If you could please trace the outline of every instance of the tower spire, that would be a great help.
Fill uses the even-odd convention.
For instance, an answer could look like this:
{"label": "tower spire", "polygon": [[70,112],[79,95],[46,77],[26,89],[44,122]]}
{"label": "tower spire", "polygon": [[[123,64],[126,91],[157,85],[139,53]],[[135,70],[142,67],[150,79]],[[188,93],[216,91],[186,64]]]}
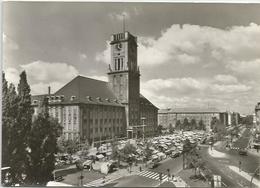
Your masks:
{"label": "tower spire", "polygon": [[125,14],[123,14],[123,33],[125,33]]}

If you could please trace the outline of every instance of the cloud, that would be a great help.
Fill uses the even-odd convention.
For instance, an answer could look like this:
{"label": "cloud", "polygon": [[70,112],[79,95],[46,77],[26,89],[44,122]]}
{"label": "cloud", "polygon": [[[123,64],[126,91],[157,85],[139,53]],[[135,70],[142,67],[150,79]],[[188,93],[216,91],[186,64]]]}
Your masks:
{"label": "cloud", "polygon": [[142,87],[147,90],[158,91],[162,92],[161,91],[166,89],[170,89],[176,91],[174,92],[185,93],[189,92],[192,90],[204,90],[207,85],[206,84],[206,83],[200,81],[189,77],[186,78],[179,78],[161,79],[154,79],[147,81],[143,83]]}
{"label": "cloud", "polygon": [[110,42],[108,41],[106,41],[106,49],[102,52],[96,54],[95,59],[95,60],[99,62],[103,62],[107,64],[110,64],[110,58],[111,54],[110,49]]}
{"label": "cloud", "polygon": [[[202,26],[186,24],[182,25],[175,24],[165,30],[161,31],[161,35],[157,38],[152,36],[138,36],[138,61],[141,66],[158,66],[164,64],[168,64],[172,63],[177,64],[203,64],[204,67],[214,67],[213,65],[219,66],[219,64],[224,64],[230,60],[243,61],[253,60],[259,58],[260,44],[260,26],[256,24],[252,23],[247,26],[235,26],[224,29],[215,28],[206,26]],[[108,63],[110,61],[107,57],[109,55],[109,44],[104,51],[97,54],[98,60]]]}
{"label": "cloud", "polygon": [[56,81],[65,83],[73,78],[78,75],[78,71],[74,66],[66,64],[66,63],[53,62],[35,61],[29,64],[21,65],[21,68],[25,70],[27,73],[28,77],[31,81],[32,84],[40,82],[46,83],[52,81]]}
{"label": "cloud", "polygon": [[115,13],[115,12],[109,14],[110,19],[115,20],[122,21],[124,17],[124,19],[130,19],[130,13],[129,13],[125,11],[119,13]]}
{"label": "cloud", "polygon": [[229,75],[217,75],[212,78],[196,78],[186,77],[178,78],[158,79],[154,79],[146,81],[141,83],[141,93],[150,100],[157,106],[160,108],[175,107],[205,107],[212,106],[220,108],[226,108],[237,105],[237,103],[231,102],[235,99],[241,102],[246,99],[244,99],[253,88],[238,82],[235,78]]}
{"label": "cloud", "polygon": [[89,78],[95,79],[107,82],[108,81],[108,77],[106,76],[89,76]]}
{"label": "cloud", "polygon": [[20,77],[19,79],[20,72],[16,69],[14,68],[7,68],[5,71],[5,77],[7,81],[12,83],[17,86],[19,82]]}
{"label": "cloud", "polygon": [[79,53],[79,57],[81,61],[83,61],[87,59],[87,55],[84,53]]}
{"label": "cloud", "polygon": [[214,75],[214,79],[218,82],[224,83],[227,84],[237,83],[238,82],[237,78],[231,75],[226,75],[220,74],[215,76]]}
{"label": "cloud", "polygon": [[233,60],[227,63],[226,67],[236,73],[240,75],[242,75],[250,77],[256,76],[253,78],[260,76],[259,72],[260,68],[260,58],[259,58],[257,59],[256,59],[248,61],[243,61]]}
{"label": "cloud", "polygon": [[65,84],[67,83],[57,82],[52,82],[46,83],[40,82],[38,83],[32,84],[31,87],[31,93],[34,95],[44,94],[48,93],[48,88],[50,85],[51,89],[51,93],[53,93],[60,89]]}
{"label": "cloud", "polygon": [[222,93],[232,93],[237,92],[241,93],[242,92],[246,92],[250,90],[251,88],[252,87],[241,84],[232,84],[228,85],[220,84],[213,84],[211,88],[213,92]]}
{"label": "cloud", "polygon": [[65,63],[53,62],[35,61],[28,64],[22,65],[19,67],[27,72],[28,82],[30,84],[31,88],[32,94],[40,94],[47,93],[47,89],[50,85],[53,93],[59,89],[68,82],[79,74],[78,70],[73,66]]}
{"label": "cloud", "polygon": [[19,49],[19,45],[12,39],[7,35],[6,35],[4,32],[2,36],[3,44],[3,49],[6,50],[17,50]]}

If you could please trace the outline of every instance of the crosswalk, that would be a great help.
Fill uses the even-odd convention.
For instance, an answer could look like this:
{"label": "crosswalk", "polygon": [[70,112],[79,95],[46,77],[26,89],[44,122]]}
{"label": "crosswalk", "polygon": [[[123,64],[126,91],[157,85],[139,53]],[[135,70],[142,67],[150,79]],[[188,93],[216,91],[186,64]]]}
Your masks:
{"label": "crosswalk", "polygon": [[[151,171],[143,171],[141,172],[137,175],[141,176],[156,180],[160,181],[159,180],[159,173]],[[162,174],[162,182],[167,181],[168,180],[168,176],[164,174]]]}
{"label": "crosswalk", "polygon": [[103,185],[104,181],[104,179],[103,178],[99,178],[99,179],[93,181],[83,185],[85,186],[83,187],[99,187]]}

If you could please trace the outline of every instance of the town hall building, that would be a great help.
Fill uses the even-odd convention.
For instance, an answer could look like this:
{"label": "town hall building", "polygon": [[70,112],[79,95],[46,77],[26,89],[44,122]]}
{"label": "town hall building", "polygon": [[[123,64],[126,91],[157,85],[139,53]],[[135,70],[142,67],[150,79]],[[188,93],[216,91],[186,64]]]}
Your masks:
{"label": "town hall building", "polygon": [[78,76],[65,85],[53,94],[49,93],[44,95],[33,96],[32,100],[35,116],[38,113],[40,104],[43,98],[47,96],[49,103],[49,112],[52,117],[57,118],[63,129],[63,137],[66,139],[74,139],[87,140],[92,143],[111,139],[117,137],[121,137],[135,138],[140,137],[153,136],[157,129],[157,116],[158,108],[142,95],[140,93],[140,72],[137,60],[137,38],[128,32],[112,34],[110,43],[111,49],[111,61],[108,68],[108,82],[93,79],[82,76]]}

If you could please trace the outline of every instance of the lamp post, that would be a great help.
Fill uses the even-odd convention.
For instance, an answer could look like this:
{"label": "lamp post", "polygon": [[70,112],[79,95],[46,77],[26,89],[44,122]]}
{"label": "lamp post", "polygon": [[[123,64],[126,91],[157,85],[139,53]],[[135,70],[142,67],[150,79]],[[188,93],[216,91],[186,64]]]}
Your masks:
{"label": "lamp post", "polygon": [[144,143],[145,132],[144,128],[145,126],[145,122],[146,118],[144,117],[142,117],[141,120],[142,120],[143,132],[143,141]]}

